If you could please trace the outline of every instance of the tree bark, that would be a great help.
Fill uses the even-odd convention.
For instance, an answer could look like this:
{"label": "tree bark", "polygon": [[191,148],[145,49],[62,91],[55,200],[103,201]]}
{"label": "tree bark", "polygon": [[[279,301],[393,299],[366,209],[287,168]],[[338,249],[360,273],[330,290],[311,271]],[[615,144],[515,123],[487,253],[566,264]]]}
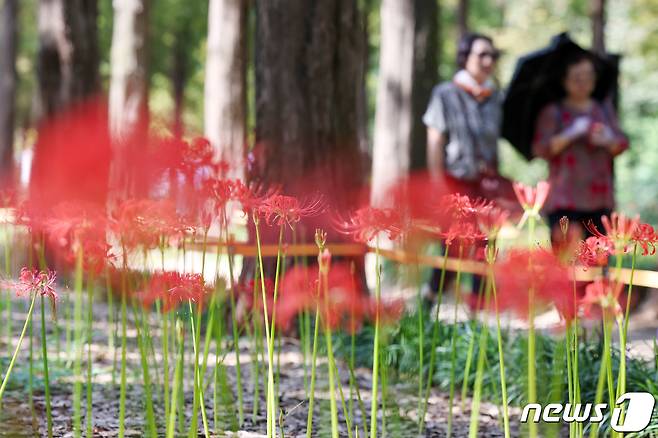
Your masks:
{"label": "tree bark", "polygon": [[457,15],[458,35],[458,39],[461,39],[465,34],[469,32],[468,20],[469,12],[469,0],[458,0]]}
{"label": "tree bark", "polygon": [[37,120],[50,116],[74,102],[90,96],[98,91],[99,84],[98,67],[99,62],[97,28],[97,0],[39,0],[38,12],[39,48],[37,60],[38,86],[35,105],[35,116]]}
{"label": "tree bark", "polygon": [[422,120],[422,116],[426,110],[433,87],[439,80],[438,70],[439,62],[439,2],[435,0],[415,0],[415,23],[413,84],[412,97],[412,116],[413,124],[412,128],[410,168],[414,170],[426,169],[427,161],[426,153],[427,149],[427,130]]}
{"label": "tree bark", "polygon": [[331,203],[340,208],[350,204],[355,200],[352,196],[363,181],[364,170],[359,145],[360,124],[365,121],[357,115],[364,88],[362,66],[365,48],[361,27],[362,21],[356,2],[352,0],[273,0],[257,2],[256,71],[256,145],[254,153],[255,161],[250,177],[264,182],[281,184],[287,193],[300,194],[315,190],[325,193]]}
{"label": "tree bark", "polygon": [[592,50],[599,55],[604,55],[606,51],[605,40],[606,9],[606,0],[591,0],[591,14],[592,36]]}
{"label": "tree bark", "polygon": [[15,113],[15,99],[17,80],[15,63],[16,59],[17,37],[17,0],[4,0],[0,14],[0,183],[10,182],[12,178],[13,162],[13,148]]}
{"label": "tree bark", "polygon": [[111,187],[122,192],[133,193],[145,190],[135,180],[136,169],[131,168],[130,152],[133,147],[140,147],[145,143],[148,124],[148,81],[147,58],[148,22],[148,0],[114,0],[114,23],[111,52],[111,71],[109,95],[109,118],[110,130],[114,144],[114,157],[110,179]]}
{"label": "tree bark", "polygon": [[426,169],[426,128],[421,120],[433,88],[438,80],[438,34],[439,10],[437,0],[415,0],[411,2],[386,1],[382,2],[380,63],[374,141],[372,183],[372,202],[376,205],[385,205],[387,200],[386,192],[394,182],[407,176],[410,170]]}
{"label": "tree bark", "polygon": [[131,137],[136,129],[146,121],[148,92],[147,81],[147,32],[148,0],[114,0],[114,23],[111,52],[111,72],[109,96],[110,128],[113,136],[118,139],[126,139]]}
{"label": "tree bark", "polygon": [[375,120],[372,174],[371,202],[377,206],[387,206],[387,192],[394,183],[408,174],[410,166],[411,140],[413,120],[412,99],[414,64],[414,36],[415,22],[414,1],[383,0],[381,6],[380,60]]}
{"label": "tree bark", "polygon": [[216,156],[220,159],[225,160],[231,164],[231,176],[243,179],[245,174],[244,166],[246,131],[246,65],[247,61],[246,42],[247,10],[245,0],[209,0],[207,53],[204,93],[204,132],[216,151]]}

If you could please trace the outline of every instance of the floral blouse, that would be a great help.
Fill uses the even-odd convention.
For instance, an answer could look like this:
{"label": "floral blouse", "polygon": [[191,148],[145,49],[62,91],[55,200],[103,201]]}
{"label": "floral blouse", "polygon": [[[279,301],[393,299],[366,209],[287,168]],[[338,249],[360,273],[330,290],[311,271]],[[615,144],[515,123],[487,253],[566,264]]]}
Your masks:
{"label": "floral blouse", "polygon": [[619,145],[615,151],[616,155],[627,149],[629,144],[627,139],[620,129],[612,106],[608,103],[595,102],[589,111],[578,111],[553,102],[543,109],[537,119],[533,147],[534,154],[547,160],[549,164],[549,180],[551,187],[544,209],[547,214],[560,210],[593,211],[601,209],[614,209],[613,160],[614,154],[606,148],[590,144],[587,136],[583,136],[574,141],[557,155],[552,155],[550,151],[551,138],[566,128],[578,117],[587,116],[595,123],[602,123],[611,128]]}

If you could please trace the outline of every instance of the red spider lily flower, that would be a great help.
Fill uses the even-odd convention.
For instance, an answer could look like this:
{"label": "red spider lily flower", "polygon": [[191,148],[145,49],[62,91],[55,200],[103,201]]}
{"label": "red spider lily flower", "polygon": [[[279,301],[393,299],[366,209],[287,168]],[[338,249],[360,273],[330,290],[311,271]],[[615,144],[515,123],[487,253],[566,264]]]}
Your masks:
{"label": "red spider lily flower", "polygon": [[317,195],[308,199],[300,200],[295,197],[276,194],[265,199],[259,208],[259,212],[263,214],[268,225],[275,224],[279,226],[287,225],[292,228],[294,224],[298,222],[304,217],[310,217],[319,215],[325,211],[325,205],[321,196]]}
{"label": "red spider lily flower", "polygon": [[568,268],[562,264],[556,255],[551,251],[541,248],[534,249],[518,249],[510,250],[502,261],[496,263],[494,268],[498,292],[498,301],[500,309],[510,309],[527,318],[530,311],[529,292],[532,288],[534,299],[534,308],[540,308],[547,305],[554,304],[563,317],[567,319],[573,317],[574,309],[573,297]]}
{"label": "red spider lily flower", "polygon": [[266,200],[279,193],[279,188],[273,188],[265,189],[264,185],[253,183],[246,184],[239,180],[234,181],[233,194],[233,199],[240,203],[245,214],[250,214],[251,212],[260,208]]}
{"label": "red spider lily flower", "polygon": [[597,237],[593,236],[581,241],[576,253],[577,260],[586,267],[591,267],[595,266],[602,267],[608,265],[609,256],[614,253],[614,245],[611,240],[604,236]]}
{"label": "red spider lily flower", "polygon": [[580,305],[584,316],[590,318],[598,316],[592,310],[593,307],[598,307],[600,311],[607,316],[616,316],[621,315],[622,311],[619,301],[619,297],[623,287],[623,283],[617,282],[612,282],[606,278],[604,279],[599,279],[587,285],[585,291],[585,295],[580,301]]}
{"label": "red spider lily flower", "polygon": [[513,187],[515,194],[520,205],[522,206],[524,213],[518,225],[519,228],[522,227],[526,220],[530,217],[539,217],[539,212],[543,206],[547,198],[550,191],[550,184],[546,181],[541,181],[534,187],[527,186],[519,182],[514,182]]}
{"label": "red spider lily flower", "polygon": [[367,310],[366,314],[371,321],[374,321],[379,314],[379,324],[389,325],[399,321],[403,314],[405,309],[405,305],[404,300],[400,299],[386,300],[380,298],[378,307],[377,300],[372,297],[366,301]]}
{"label": "red spider lily flower", "polygon": [[550,191],[550,184],[546,181],[540,181],[536,187],[527,186],[519,182],[514,182],[513,188],[519,202],[524,210],[528,210],[539,211],[544,204]]}
{"label": "red spider lily flower", "polygon": [[606,237],[614,242],[616,251],[621,252],[626,250],[626,246],[633,236],[637,227],[639,226],[639,217],[630,218],[622,214],[613,211],[610,216],[602,216],[601,218],[605,233],[605,235],[601,233],[595,225],[590,221],[585,225],[589,232],[598,237]]}
{"label": "red spider lily flower", "polygon": [[477,225],[471,222],[463,221],[457,221],[452,224],[446,232],[439,233],[441,238],[445,239],[445,244],[449,246],[456,240],[461,245],[465,247],[472,246],[478,241],[482,241],[488,237],[484,232],[483,233]]}
{"label": "red spider lily flower", "polygon": [[403,231],[403,225],[401,216],[397,210],[386,208],[378,208],[367,206],[357,210],[346,219],[334,219],[334,228],[339,232],[351,236],[357,241],[366,243],[372,240],[381,233],[386,233],[389,239],[394,240],[398,239],[401,235]]}
{"label": "red spider lily flower", "polygon": [[163,200],[148,200],[129,200],[121,203],[114,215],[113,228],[120,238],[123,245],[131,249],[140,246],[147,248],[155,248],[160,244],[162,238],[166,239],[183,235],[187,228],[181,218],[176,212],[175,207],[172,202]]}
{"label": "red spider lily flower", "polygon": [[357,286],[358,283],[351,270],[346,264],[334,264],[326,275],[327,280],[326,291],[318,277],[317,271],[302,267],[294,267],[287,272],[281,284],[281,295],[277,304],[277,323],[283,327],[288,327],[293,317],[303,310],[314,311],[318,306],[323,323],[331,328],[344,327],[348,329],[355,329],[367,314],[367,302]]}
{"label": "red spider lily flower", "polygon": [[163,304],[163,310],[167,312],[174,309],[181,304],[190,301],[202,305],[206,297],[210,290],[206,285],[200,274],[183,274],[173,271],[166,271],[162,272],[157,272],[152,275],[146,289],[139,294],[144,306],[149,307],[157,300],[161,300]]}
{"label": "red spider lily flower", "polygon": [[498,233],[509,217],[509,212],[499,207],[492,203],[477,208],[476,217],[480,230],[489,238],[494,240]]}
{"label": "red spider lily flower", "polygon": [[198,137],[189,142],[185,142],[182,152],[181,159],[181,168],[185,171],[192,174],[196,173],[200,167],[211,166],[214,153],[211,143],[208,139],[202,137]]}
{"label": "red spider lily flower", "polygon": [[96,205],[83,203],[66,202],[57,205],[53,210],[52,216],[44,220],[43,227],[55,249],[60,252],[66,262],[74,265],[79,250],[83,252],[83,269],[88,272],[99,274],[113,256],[109,253],[111,248],[106,239],[107,220]]}
{"label": "red spider lily flower", "polygon": [[54,304],[59,299],[55,289],[56,272],[51,270],[45,271],[23,267],[21,270],[18,281],[8,281],[4,282],[4,286],[15,291],[17,296],[29,296],[32,294],[38,294],[51,299]]}
{"label": "red spider lily flower", "polygon": [[642,248],[642,254],[646,256],[647,255],[654,255],[656,251],[655,245],[658,237],[654,229],[651,225],[644,223],[640,223],[635,229],[631,237],[631,241],[632,241]]}

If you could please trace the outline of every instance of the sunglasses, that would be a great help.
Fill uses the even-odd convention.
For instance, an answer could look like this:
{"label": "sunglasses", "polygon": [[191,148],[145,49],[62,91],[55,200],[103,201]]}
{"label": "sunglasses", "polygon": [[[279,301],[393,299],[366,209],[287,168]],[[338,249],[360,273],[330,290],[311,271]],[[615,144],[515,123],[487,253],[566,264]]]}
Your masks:
{"label": "sunglasses", "polygon": [[493,61],[497,61],[498,60],[500,56],[500,52],[498,51],[483,51],[485,52],[477,53],[472,53],[472,55],[476,56],[481,60],[486,59],[484,58],[490,57]]}

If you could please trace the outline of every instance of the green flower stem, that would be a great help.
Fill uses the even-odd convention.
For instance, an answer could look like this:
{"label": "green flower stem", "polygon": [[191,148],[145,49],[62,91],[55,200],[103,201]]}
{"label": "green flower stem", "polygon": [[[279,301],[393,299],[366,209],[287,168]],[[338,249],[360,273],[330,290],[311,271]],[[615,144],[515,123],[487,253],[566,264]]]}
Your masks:
{"label": "green flower stem", "polygon": [[493,266],[490,264],[488,268],[490,280],[494,301],[496,321],[498,352],[502,400],[504,432],[505,438],[510,438],[510,431],[508,407],[508,399],[506,381],[505,368],[504,353],[499,309],[498,305],[496,284],[494,275]]}
{"label": "green flower stem", "polygon": [[447,429],[447,436],[451,438],[452,430],[452,410],[454,401],[455,385],[456,360],[457,352],[457,338],[458,326],[457,322],[458,310],[461,298],[461,290],[460,286],[461,276],[461,261],[463,254],[463,246],[460,242],[458,258],[458,265],[455,283],[455,304],[453,320],[453,328],[451,338],[451,365],[450,378],[449,401]]}
{"label": "green flower stem", "polygon": [[76,253],[75,286],[74,321],[75,347],[74,374],[73,411],[74,411],[73,424],[74,436],[78,438],[82,436],[81,417],[82,377],[82,371],[81,366],[83,351],[82,326],[83,262],[83,252],[80,248]]}
{"label": "green flower stem", "polygon": [[125,434],[126,393],[126,381],[127,363],[126,359],[127,347],[127,332],[126,328],[127,322],[127,310],[126,312],[127,290],[126,265],[125,246],[124,249],[124,265],[121,274],[121,281],[122,285],[121,296],[121,359],[120,382],[119,420],[119,438],[124,438]]}
{"label": "green flower stem", "polygon": [[169,358],[169,313],[164,311],[162,304],[158,302],[156,311],[160,314],[162,323],[162,333],[161,337],[163,356],[163,395],[164,401],[165,423],[167,425],[169,424],[168,417],[170,410],[170,385],[169,381],[170,377]]}
{"label": "green flower stem", "polygon": [[[270,334],[268,343],[269,345],[268,351],[269,357],[268,359],[274,368],[274,354],[276,334],[276,329],[275,325],[276,321],[276,307],[278,295],[278,290],[280,283],[281,265],[282,257],[284,224],[281,224],[279,230],[278,247],[275,274],[272,310],[272,317],[270,323]],[[278,399],[278,379],[275,379],[273,374],[272,379],[272,395],[271,399],[272,406],[270,407],[273,421],[272,422],[272,435],[275,436],[275,421],[277,417]],[[278,375],[278,367],[277,369],[277,377]]]}
{"label": "green flower stem", "polygon": [[[469,431],[469,438],[477,438],[479,423],[480,404],[482,392],[482,387],[486,355],[486,348],[488,333],[488,328],[486,322],[481,325],[478,347],[478,355],[476,369],[476,374],[473,392],[473,397],[471,407],[471,413]],[[490,295],[490,286],[488,283],[485,289],[485,308],[488,307]]]}
{"label": "green flower stem", "polygon": [[[471,336],[468,347],[461,393],[461,409],[464,410],[468,390],[470,373],[474,354],[476,337],[475,334],[477,330],[477,319],[473,316],[471,319]],[[481,302],[481,298],[483,294],[483,288],[486,282],[485,281],[481,281],[479,286],[477,303],[478,309]]]}
{"label": "green flower stem", "polygon": [[53,434],[53,425],[51,403],[50,386],[47,349],[45,314],[45,299],[42,295],[41,300],[41,331],[42,357],[44,373],[44,379],[45,401],[46,407],[47,429],[48,438],[52,438]]}
{"label": "green flower stem", "polygon": [[[238,402],[238,422],[240,426],[244,423],[244,407],[242,378],[239,341],[238,326],[236,314],[236,305],[235,292],[234,273],[232,251],[231,247],[227,245],[227,253],[229,269],[230,295],[229,293],[231,307],[232,329],[235,359],[236,361],[236,378]],[[224,209],[223,213],[225,228],[226,226],[226,242],[229,243],[228,220],[226,210]]]}
{"label": "green flower stem", "polygon": [[194,397],[191,424],[189,432],[190,438],[193,438],[197,436],[198,413],[200,408],[202,416],[202,420],[204,431],[204,435],[208,438],[209,432],[206,415],[203,391],[199,367],[200,347],[200,321],[201,317],[200,302],[197,306],[197,315],[195,323],[194,309],[191,300],[188,300],[191,327],[194,358],[193,368],[194,370]]}
{"label": "green flower stem", "polygon": [[370,421],[370,438],[377,438],[377,422],[378,400],[378,388],[379,366],[380,356],[379,358],[380,344],[380,312],[381,290],[380,254],[379,247],[379,241],[377,237],[375,248],[376,252],[376,277],[375,300],[376,313],[375,318],[375,330],[373,344],[372,386]]}
{"label": "green flower stem", "polygon": [[261,245],[259,227],[259,220],[255,213],[252,217],[255,227],[258,259],[260,274],[263,309],[263,313],[268,352],[267,390],[267,438],[272,438],[274,435],[275,423],[276,419],[274,403],[274,382],[272,354],[271,350],[270,341],[271,336],[270,332],[269,319],[267,304],[263,263]]}
{"label": "green flower stem", "polygon": [[425,416],[427,409],[430,391],[432,386],[434,371],[436,363],[436,351],[439,340],[439,327],[440,329],[439,319],[446,274],[449,245],[446,245],[444,250],[443,259],[438,290],[437,305],[433,326],[432,339],[430,353],[430,359],[428,373],[428,377],[424,395],[422,408],[419,417],[419,435],[423,433],[425,422]]}
{"label": "green flower stem", "polygon": [[[536,378],[536,341],[534,321],[534,290],[531,286],[528,292],[529,312],[528,317],[529,321],[528,334],[528,360],[527,364],[528,372],[528,403],[536,403],[537,399]],[[534,245],[534,236],[536,215],[532,214],[528,220],[528,235],[529,245],[531,249]],[[538,428],[536,423],[530,421],[529,426],[529,438],[535,438],[538,436]],[[529,262],[531,265],[532,261],[530,258]]]}
{"label": "green flower stem", "polygon": [[[262,358],[262,336],[260,322],[257,315],[253,312],[250,319],[253,325],[253,342],[252,369],[251,367],[253,389],[252,418],[252,422],[255,422],[259,412],[260,386],[260,375],[261,371],[259,354]],[[255,274],[253,290],[253,303],[257,303],[258,283],[259,270],[256,270]]]}
{"label": "green flower stem", "polygon": [[[11,290],[7,290],[5,297],[6,313],[6,327],[7,347],[8,351],[11,351],[13,337],[12,324],[12,294]],[[11,241],[10,224],[5,224],[5,244],[4,248],[5,262],[5,274],[7,278],[11,277]],[[32,248],[28,251],[31,255]]]}
{"label": "green flower stem", "polygon": [[328,367],[329,389],[330,401],[331,423],[331,434],[332,438],[338,438],[338,421],[337,406],[335,390],[336,381],[334,359],[333,352],[331,328],[326,324],[325,331],[325,336],[328,358]]}
{"label": "green flower stem", "polygon": [[179,320],[176,321],[175,331],[178,339],[178,359],[175,364],[174,377],[171,396],[170,410],[168,414],[168,420],[166,430],[166,438],[174,438],[176,426],[177,404],[179,397],[179,392],[182,388],[182,375],[184,351],[184,344],[183,331]]}
{"label": "green flower stem", "polygon": [[93,436],[93,408],[92,399],[93,395],[92,382],[92,352],[91,352],[93,328],[92,324],[93,320],[93,302],[94,282],[91,277],[88,281],[88,298],[87,321],[87,363],[86,402],[86,436],[90,437]]}
{"label": "green flower stem", "polygon": [[320,314],[319,305],[316,305],[315,318],[313,341],[311,364],[310,386],[309,393],[309,398],[307,418],[307,428],[306,437],[311,438],[313,426],[313,415],[314,401],[316,377],[317,350],[319,330],[320,320]]}
{"label": "green flower stem", "polygon": [[620,345],[620,360],[617,384],[617,398],[626,392],[626,350],[628,326],[631,300],[636,263],[637,251],[637,243],[635,243],[633,249],[630,278],[623,321],[623,325],[620,321],[619,327]]}
{"label": "green flower stem", "polygon": [[0,386],[0,403],[1,403],[6,386],[8,382],[19,351],[26,331],[31,319],[34,306],[37,294],[33,294],[24,325],[22,331],[8,367],[3,379],[2,383]]}
{"label": "green flower stem", "polygon": [[340,380],[335,358],[331,360],[334,362],[334,376],[336,376],[336,380],[335,385],[337,387],[341,401],[342,410],[345,418],[346,425],[348,432],[348,438],[352,438],[353,436],[352,429],[353,431],[353,418],[349,412],[348,405],[345,400],[344,394]]}
{"label": "green flower stem", "polygon": [[422,299],[419,266],[420,265],[416,264],[414,265],[417,288],[417,327],[419,335],[418,346],[419,363],[418,382],[418,407],[417,405],[418,412],[422,412],[423,403],[424,381],[423,382],[424,368],[424,335],[425,335],[423,303]]}
{"label": "green flower stem", "polygon": [[105,275],[106,281],[106,287],[108,306],[108,351],[112,352],[113,357],[112,366],[112,387],[115,383],[116,360],[115,349],[115,332],[114,309],[114,299],[109,269],[106,269]]}
{"label": "green flower stem", "polygon": [[137,334],[137,341],[140,354],[144,383],[145,402],[146,414],[146,425],[148,432],[147,436],[153,438],[157,437],[157,427],[155,421],[153,402],[152,396],[150,376],[148,360],[148,353],[145,336],[144,326],[147,322],[142,317],[138,316],[135,306],[133,304],[133,316],[135,323]]}

